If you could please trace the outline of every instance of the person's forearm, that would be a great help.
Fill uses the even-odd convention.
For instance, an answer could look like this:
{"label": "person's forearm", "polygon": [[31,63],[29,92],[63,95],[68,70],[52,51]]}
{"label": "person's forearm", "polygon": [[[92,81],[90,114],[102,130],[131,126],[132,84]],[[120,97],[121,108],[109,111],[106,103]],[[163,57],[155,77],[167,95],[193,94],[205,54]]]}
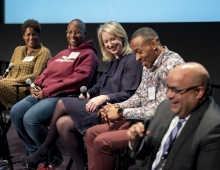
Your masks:
{"label": "person's forearm", "polygon": [[1,79],[4,81],[17,82],[17,79]]}

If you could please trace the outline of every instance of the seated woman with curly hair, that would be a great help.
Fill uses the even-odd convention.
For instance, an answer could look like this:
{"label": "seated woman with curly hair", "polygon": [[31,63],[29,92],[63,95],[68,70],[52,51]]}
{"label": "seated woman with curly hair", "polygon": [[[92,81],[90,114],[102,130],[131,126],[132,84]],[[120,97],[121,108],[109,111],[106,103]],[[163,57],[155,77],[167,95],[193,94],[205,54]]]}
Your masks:
{"label": "seated woman with curly hair", "polygon": [[[7,76],[5,77],[0,76],[0,111],[7,109],[8,110],[15,104],[16,100],[16,89],[13,85],[18,83],[25,84],[25,80],[29,78],[33,81],[38,75],[40,75],[46,66],[48,60],[51,59],[51,55],[50,51],[39,42],[40,33],[41,31],[41,27],[37,20],[30,19],[30,20],[25,21],[21,27],[22,34],[26,45],[16,47],[11,59],[10,64],[11,68]],[[26,92],[26,87],[19,87],[19,99],[26,97],[25,90]]]}

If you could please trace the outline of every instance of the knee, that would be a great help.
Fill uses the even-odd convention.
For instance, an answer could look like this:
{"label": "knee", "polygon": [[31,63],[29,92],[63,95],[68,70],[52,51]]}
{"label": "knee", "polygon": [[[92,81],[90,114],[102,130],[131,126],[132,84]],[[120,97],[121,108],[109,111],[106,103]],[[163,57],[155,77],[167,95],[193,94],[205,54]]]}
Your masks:
{"label": "knee", "polygon": [[25,98],[25,99],[24,99],[13,105],[11,109],[10,110],[10,118],[13,123],[13,121],[22,120],[24,115],[26,111],[27,109],[28,111],[28,107]]}
{"label": "knee", "polygon": [[23,118],[23,123],[25,127],[28,127],[33,126],[34,122],[33,120],[34,120],[33,116],[31,119],[28,115],[29,114],[25,114]]}
{"label": "knee", "polygon": [[12,122],[16,119],[17,119],[15,112],[14,105],[10,110],[10,118]]}
{"label": "knee", "polygon": [[19,112],[19,109],[16,104],[10,109],[10,118],[12,122],[14,122],[22,119],[24,117],[22,116],[21,115]]}
{"label": "knee", "polygon": [[61,135],[61,134],[66,132],[67,134],[69,131],[73,131],[73,127],[74,127],[73,123],[70,117],[68,116],[63,116],[59,118],[56,122],[56,127],[59,134]]}
{"label": "knee", "polygon": [[108,137],[105,133],[98,135],[95,139],[93,143],[94,148],[94,152],[95,150],[99,152],[107,151],[111,151],[109,150],[111,143]]}
{"label": "knee", "polygon": [[56,102],[56,107],[63,108],[64,106],[62,99],[59,99],[57,103]]}
{"label": "knee", "polygon": [[[59,132],[63,129],[64,131],[67,130],[63,128],[67,128],[65,127],[65,123],[63,117],[60,117],[56,122],[56,127],[58,132]],[[61,100],[57,101],[59,102]],[[57,104],[58,104],[58,103],[57,103]]]}
{"label": "knee", "polygon": [[23,119],[23,123],[25,127],[26,128],[31,127],[31,129],[35,129],[39,127],[39,125],[43,125],[42,120],[44,117],[44,119],[47,118],[42,116],[44,115],[43,114],[39,114],[39,112],[37,110],[33,109],[30,108],[27,112],[24,113]]}

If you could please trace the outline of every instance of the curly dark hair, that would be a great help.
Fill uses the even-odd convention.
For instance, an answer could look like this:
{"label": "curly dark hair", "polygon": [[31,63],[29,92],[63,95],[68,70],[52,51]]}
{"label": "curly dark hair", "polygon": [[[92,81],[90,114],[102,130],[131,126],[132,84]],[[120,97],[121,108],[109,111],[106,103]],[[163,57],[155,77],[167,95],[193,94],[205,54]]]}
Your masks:
{"label": "curly dark hair", "polygon": [[30,20],[25,21],[21,27],[22,34],[23,36],[27,28],[32,28],[39,34],[41,31],[41,27],[39,23],[37,23],[39,22],[33,19],[28,19]]}

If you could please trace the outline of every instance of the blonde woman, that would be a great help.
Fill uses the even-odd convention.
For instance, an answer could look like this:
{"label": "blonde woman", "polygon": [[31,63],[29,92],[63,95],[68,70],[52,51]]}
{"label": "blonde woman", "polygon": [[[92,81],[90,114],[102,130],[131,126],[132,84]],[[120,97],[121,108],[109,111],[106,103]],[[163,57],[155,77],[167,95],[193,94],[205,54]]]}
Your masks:
{"label": "blonde woman", "polygon": [[116,22],[112,21],[100,26],[98,30],[98,37],[99,43],[103,57],[103,60],[107,62],[105,70],[97,83],[88,91],[86,100],[82,94],[77,98],[64,98],[59,100],[57,104],[51,121],[49,133],[44,143],[35,154],[29,157],[25,156],[20,157],[22,161],[30,166],[35,166],[40,163],[47,160],[48,151],[52,148],[59,135],[63,143],[73,160],[78,170],[86,169],[86,161],[83,149],[83,136],[86,133],[87,129],[97,124],[99,119],[97,116],[97,112],[101,106],[106,104],[106,102],[113,103],[121,102],[126,100],[133,95],[138,87],[141,80],[142,70],[142,64],[135,61],[135,56],[130,47],[126,33],[122,26]]}

